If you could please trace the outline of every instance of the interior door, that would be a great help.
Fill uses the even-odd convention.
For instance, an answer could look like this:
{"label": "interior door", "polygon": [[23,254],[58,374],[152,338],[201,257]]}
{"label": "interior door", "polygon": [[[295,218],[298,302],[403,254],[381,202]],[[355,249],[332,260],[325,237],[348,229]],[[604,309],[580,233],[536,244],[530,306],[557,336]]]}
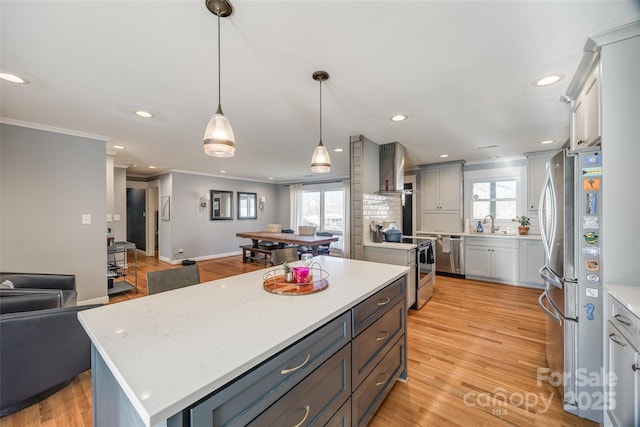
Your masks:
{"label": "interior door", "polygon": [[127,188],[126,192],[127,206],[127,241],[134,243],[139,250],[146,251],[146,189],[140,188]]}

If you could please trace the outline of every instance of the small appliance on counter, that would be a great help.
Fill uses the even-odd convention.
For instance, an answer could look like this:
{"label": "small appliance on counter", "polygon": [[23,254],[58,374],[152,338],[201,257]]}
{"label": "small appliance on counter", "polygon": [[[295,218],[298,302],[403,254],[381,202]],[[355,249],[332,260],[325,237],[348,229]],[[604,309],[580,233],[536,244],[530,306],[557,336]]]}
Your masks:
{"label": "small appliance on counter", "polygon": [[389,229],[383,233],[385,238],[385,241],[390,242],[401,242],[402,237],[402,233],[400,230],[396,229]]}
{"label": "small appliance on counter", "polygon": [[372,242],[375,243],[382,243],[384,238],[384,236],[382,230],[382,226],[381,224],[377,224],[373,221],[370,225],[370,237]]}
{"label": "small appliance on counter", "polygon": [[390,242],[398,243],[402,241],[402,231],[397,228],[397,222],[384,223],[383,221],[382,229],[385,239],[385,241]]}

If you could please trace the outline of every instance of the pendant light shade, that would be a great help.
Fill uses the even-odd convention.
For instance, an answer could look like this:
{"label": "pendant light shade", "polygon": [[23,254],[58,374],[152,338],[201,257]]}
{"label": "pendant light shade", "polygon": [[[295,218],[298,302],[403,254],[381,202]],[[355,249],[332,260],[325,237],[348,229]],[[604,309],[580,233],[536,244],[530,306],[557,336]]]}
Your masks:
{"label": "pendant light shade", "polygon": [[322,141],[322,82],[327,80],[329,78],[329,74],[324,71],[315,71],[312,76],[314,80],[319,82],[320,86],[320,138],[318,146],[315,148],[311,162],[311,171],[314,173],[330,173],[330,159],[328,151]]}
{"label": "pendant light shade", "polygon": [[211,117],[206,128],[203,140],[205,154],[216,157],[230,157],[234,156],[235,150],[235,137],[230,123],[227,117],[223,114],[221,104],[220,42],[220,18],[232,15],[233,9],[229,1],[225,0],[206,0],[205,2],[207,9],[218,17],[218,91],[219,99],[217,111]]}
{"label": "pendant light shade", "polygon": [[235,152],[235,137],[229,121],[223,113],[220,105],[218,105],[218,110],[213,114],[208,123],[204,136],[204,149],[206,154],[215,157],[232,157]]}
{"label": "pendant light shade", "polygon": [[328,151],[321,141],[316,147],[313,154],[311,164],[311,171],[314,173],[330,173],[330,159]]}

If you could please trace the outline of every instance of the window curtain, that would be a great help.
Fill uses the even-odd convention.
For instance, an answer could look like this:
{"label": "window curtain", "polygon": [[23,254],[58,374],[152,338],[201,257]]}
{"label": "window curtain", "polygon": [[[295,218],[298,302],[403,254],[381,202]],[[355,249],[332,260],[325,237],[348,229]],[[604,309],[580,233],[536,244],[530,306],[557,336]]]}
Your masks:
{"label": "window curtain", "polygon": [[290,196],[290,228],[294,230],[295,234],[297,232],[300,221],[300,209],[301,201],[303,186],[302,184],[293,184],[289,186]]}
{"label": "window curtain", "polygon": [[350,179],[343,180],[344,202],[344,215],[343,213],[344,221],[343,246],[343,258],[350,258],[350,197]]}

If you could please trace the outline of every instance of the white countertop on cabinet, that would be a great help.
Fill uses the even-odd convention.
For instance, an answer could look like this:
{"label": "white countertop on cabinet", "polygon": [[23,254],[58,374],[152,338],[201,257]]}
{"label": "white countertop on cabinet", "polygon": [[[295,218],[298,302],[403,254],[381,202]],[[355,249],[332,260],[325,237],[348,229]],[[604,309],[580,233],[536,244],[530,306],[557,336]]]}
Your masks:
{"label": "white countertop on cabinet", "polygon": [[408,267],[323,256],[314,258],[328,273],[329,286],[325,291],[303,296],[288,296],[269,293],[263,289],[263,276],[270,268],[80,312],[79,319],[97,350],[146,425],[152,426],[196,402],[347,310],[409,271]]}
{"label": "white countertop on cabinet", "polygon": [[377,247],[390,249],[405,250],[409,250],[414,249],[418,246],[415,244],[396,242],[382,242],[378,243],[372,242],[368,242],[364,241],[363,246],[368,247]]}
{"label": "white countertop on cabinet", "polygon": [[499,231],[493,234],[489,233],[476,233],[454,232],[447,232],[417,231],[418,236],[456,236],[475,237],[498,238],[525,239],[523,240],[541,240],[541,235],[537,234],[529,234],[525,235],[513,234],[505,234]]}
{"label": "white countertop on cabinet", "polygon": [[640,318],[640,285],[637,286],[609,284],[605,286],[609,293],[633,313]]}

